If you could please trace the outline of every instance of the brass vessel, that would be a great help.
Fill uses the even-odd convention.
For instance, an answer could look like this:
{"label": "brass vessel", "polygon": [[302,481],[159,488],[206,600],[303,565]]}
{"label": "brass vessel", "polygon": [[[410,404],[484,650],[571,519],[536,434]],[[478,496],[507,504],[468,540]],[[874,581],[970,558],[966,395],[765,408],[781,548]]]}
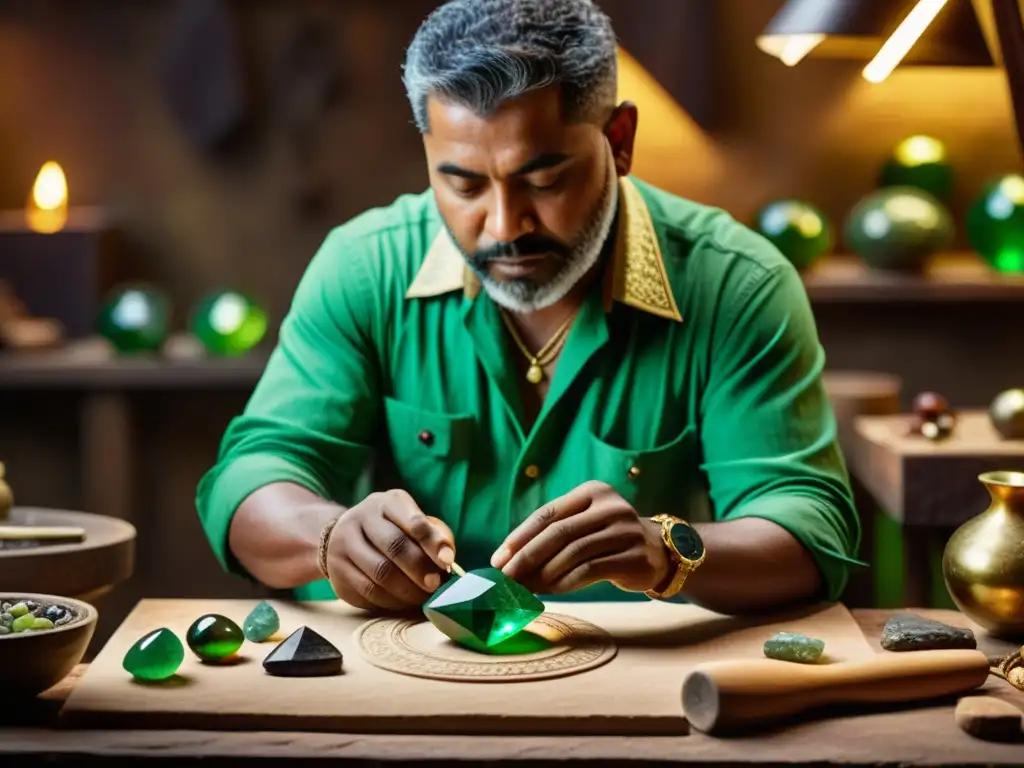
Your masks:
{"label": "brass vessel", "polygon": [[5,480],[5,465],[0,461],[0,521],[6,520],[13,506],[13,491]]}
{"label": "brass vessel", "polygon": [[943,555],[942,568],[946,586],[952,599],[963,613],[994,635],[1016,639],[1024,637],[1024,472],[1008,471],[993,471],[978,476],[991,498],[988,508],[959,527],[947,542]]}

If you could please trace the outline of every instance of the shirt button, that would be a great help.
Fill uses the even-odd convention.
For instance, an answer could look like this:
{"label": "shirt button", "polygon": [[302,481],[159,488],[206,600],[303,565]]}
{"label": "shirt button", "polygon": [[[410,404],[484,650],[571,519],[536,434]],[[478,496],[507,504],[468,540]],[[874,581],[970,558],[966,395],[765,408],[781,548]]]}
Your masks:
{"label": "shirt button", "polygon": [[640,468],[636,466],[631,466],[627,473],[627,477],[630,482],[635,482],[639,477],[641,473]]}
{"label": "shirt button", "polygon": [[524,473],[527,477],[531,479],[535,479],[539,476],[540,472],[539,468],[535,465],[530,465],[525,468]]}
{"label": "shirt button", "polygon": [[422,444],[428,447],[432,446],[434,443],[434,435],[430,431],[424,430],[419,433],[418,438]]}

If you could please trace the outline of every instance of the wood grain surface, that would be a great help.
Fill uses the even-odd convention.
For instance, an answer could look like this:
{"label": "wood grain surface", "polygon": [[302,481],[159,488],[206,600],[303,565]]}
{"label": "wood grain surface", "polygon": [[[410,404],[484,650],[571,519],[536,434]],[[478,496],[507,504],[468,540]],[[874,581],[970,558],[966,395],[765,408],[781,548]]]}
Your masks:
{"label": "wood grain surface", "polygon": [[836,661],[866,658],[873,653],[848,610],[837,604],[767,621],[738,620],[712,613],[695,606],[648,602],[623,604],[553,603],[549,610],[589,621],[613,635],[619,651],[609,663],[576,675],[523,683],[469,683],[417,678],[382,670],[361,658],[353,636],[367,616],[339,602],[274,604],[282,618],[281,637],[306,624],[336,645],[344,653],[345,673],[337,678],[285,679],[268,676],[259,663],[274,645],[245,644],[241,663],[230,666],[205,665],[189,653],[176,681],[158,686],[135,683],[120,665],[125,652],[141,636],[162,625],[184,637],[190,622],[207,613],[221,613],[241,623],[253,604],[246,601],[150,600],[141,601],[98,655],[69,698],[62,713],[67,725],[111,728],[316,730],[358,732],[484,734],[682,734],[688,731],[680,699],[684,676],[697,664],[714,659],[761,658],[763,642],[777,631],[803,632],[824,639],[830,657]]}

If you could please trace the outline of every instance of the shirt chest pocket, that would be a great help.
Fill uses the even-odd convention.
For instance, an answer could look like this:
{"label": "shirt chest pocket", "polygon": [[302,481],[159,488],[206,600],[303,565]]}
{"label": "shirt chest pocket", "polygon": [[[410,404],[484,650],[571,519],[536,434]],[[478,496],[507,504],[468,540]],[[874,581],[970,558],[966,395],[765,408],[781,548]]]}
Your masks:
{"label": "shirt chest pocket", "polygon": [[592,478],[609,484],[644,517],[662,513],[672,514],[694,522],[710,521],[712,517],[705,478],[699,467],[700,457],[697,431],[693,425],[688,425],[678,436],[665,443],[646,449],[626,449],[615,446],[590,433],[591,463],[596,476]]}
{"label": "shirt chest pocket", "polygon": [[387,396],[383,402],[393,462],[390,470],[400,488],[408,492],[425,513],[443,519],[454,531],[458,529],[465,497],[467,480],[475,430],[475,418],[469,414],[449,414],[422,409]]}

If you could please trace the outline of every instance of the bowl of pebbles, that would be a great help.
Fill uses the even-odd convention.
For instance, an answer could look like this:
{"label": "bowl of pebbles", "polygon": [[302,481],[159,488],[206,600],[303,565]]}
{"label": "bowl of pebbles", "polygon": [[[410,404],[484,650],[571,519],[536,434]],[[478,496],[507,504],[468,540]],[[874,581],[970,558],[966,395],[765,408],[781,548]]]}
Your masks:
{"label": "bowl of pebbles", "polygon": [[0,676],[4,689],[20,696],[34,696],[45,691],[67,676],[82,659],[95,631],[98,613],[94,607],[84,602],[60,596],[39,594],[0,594]]}

